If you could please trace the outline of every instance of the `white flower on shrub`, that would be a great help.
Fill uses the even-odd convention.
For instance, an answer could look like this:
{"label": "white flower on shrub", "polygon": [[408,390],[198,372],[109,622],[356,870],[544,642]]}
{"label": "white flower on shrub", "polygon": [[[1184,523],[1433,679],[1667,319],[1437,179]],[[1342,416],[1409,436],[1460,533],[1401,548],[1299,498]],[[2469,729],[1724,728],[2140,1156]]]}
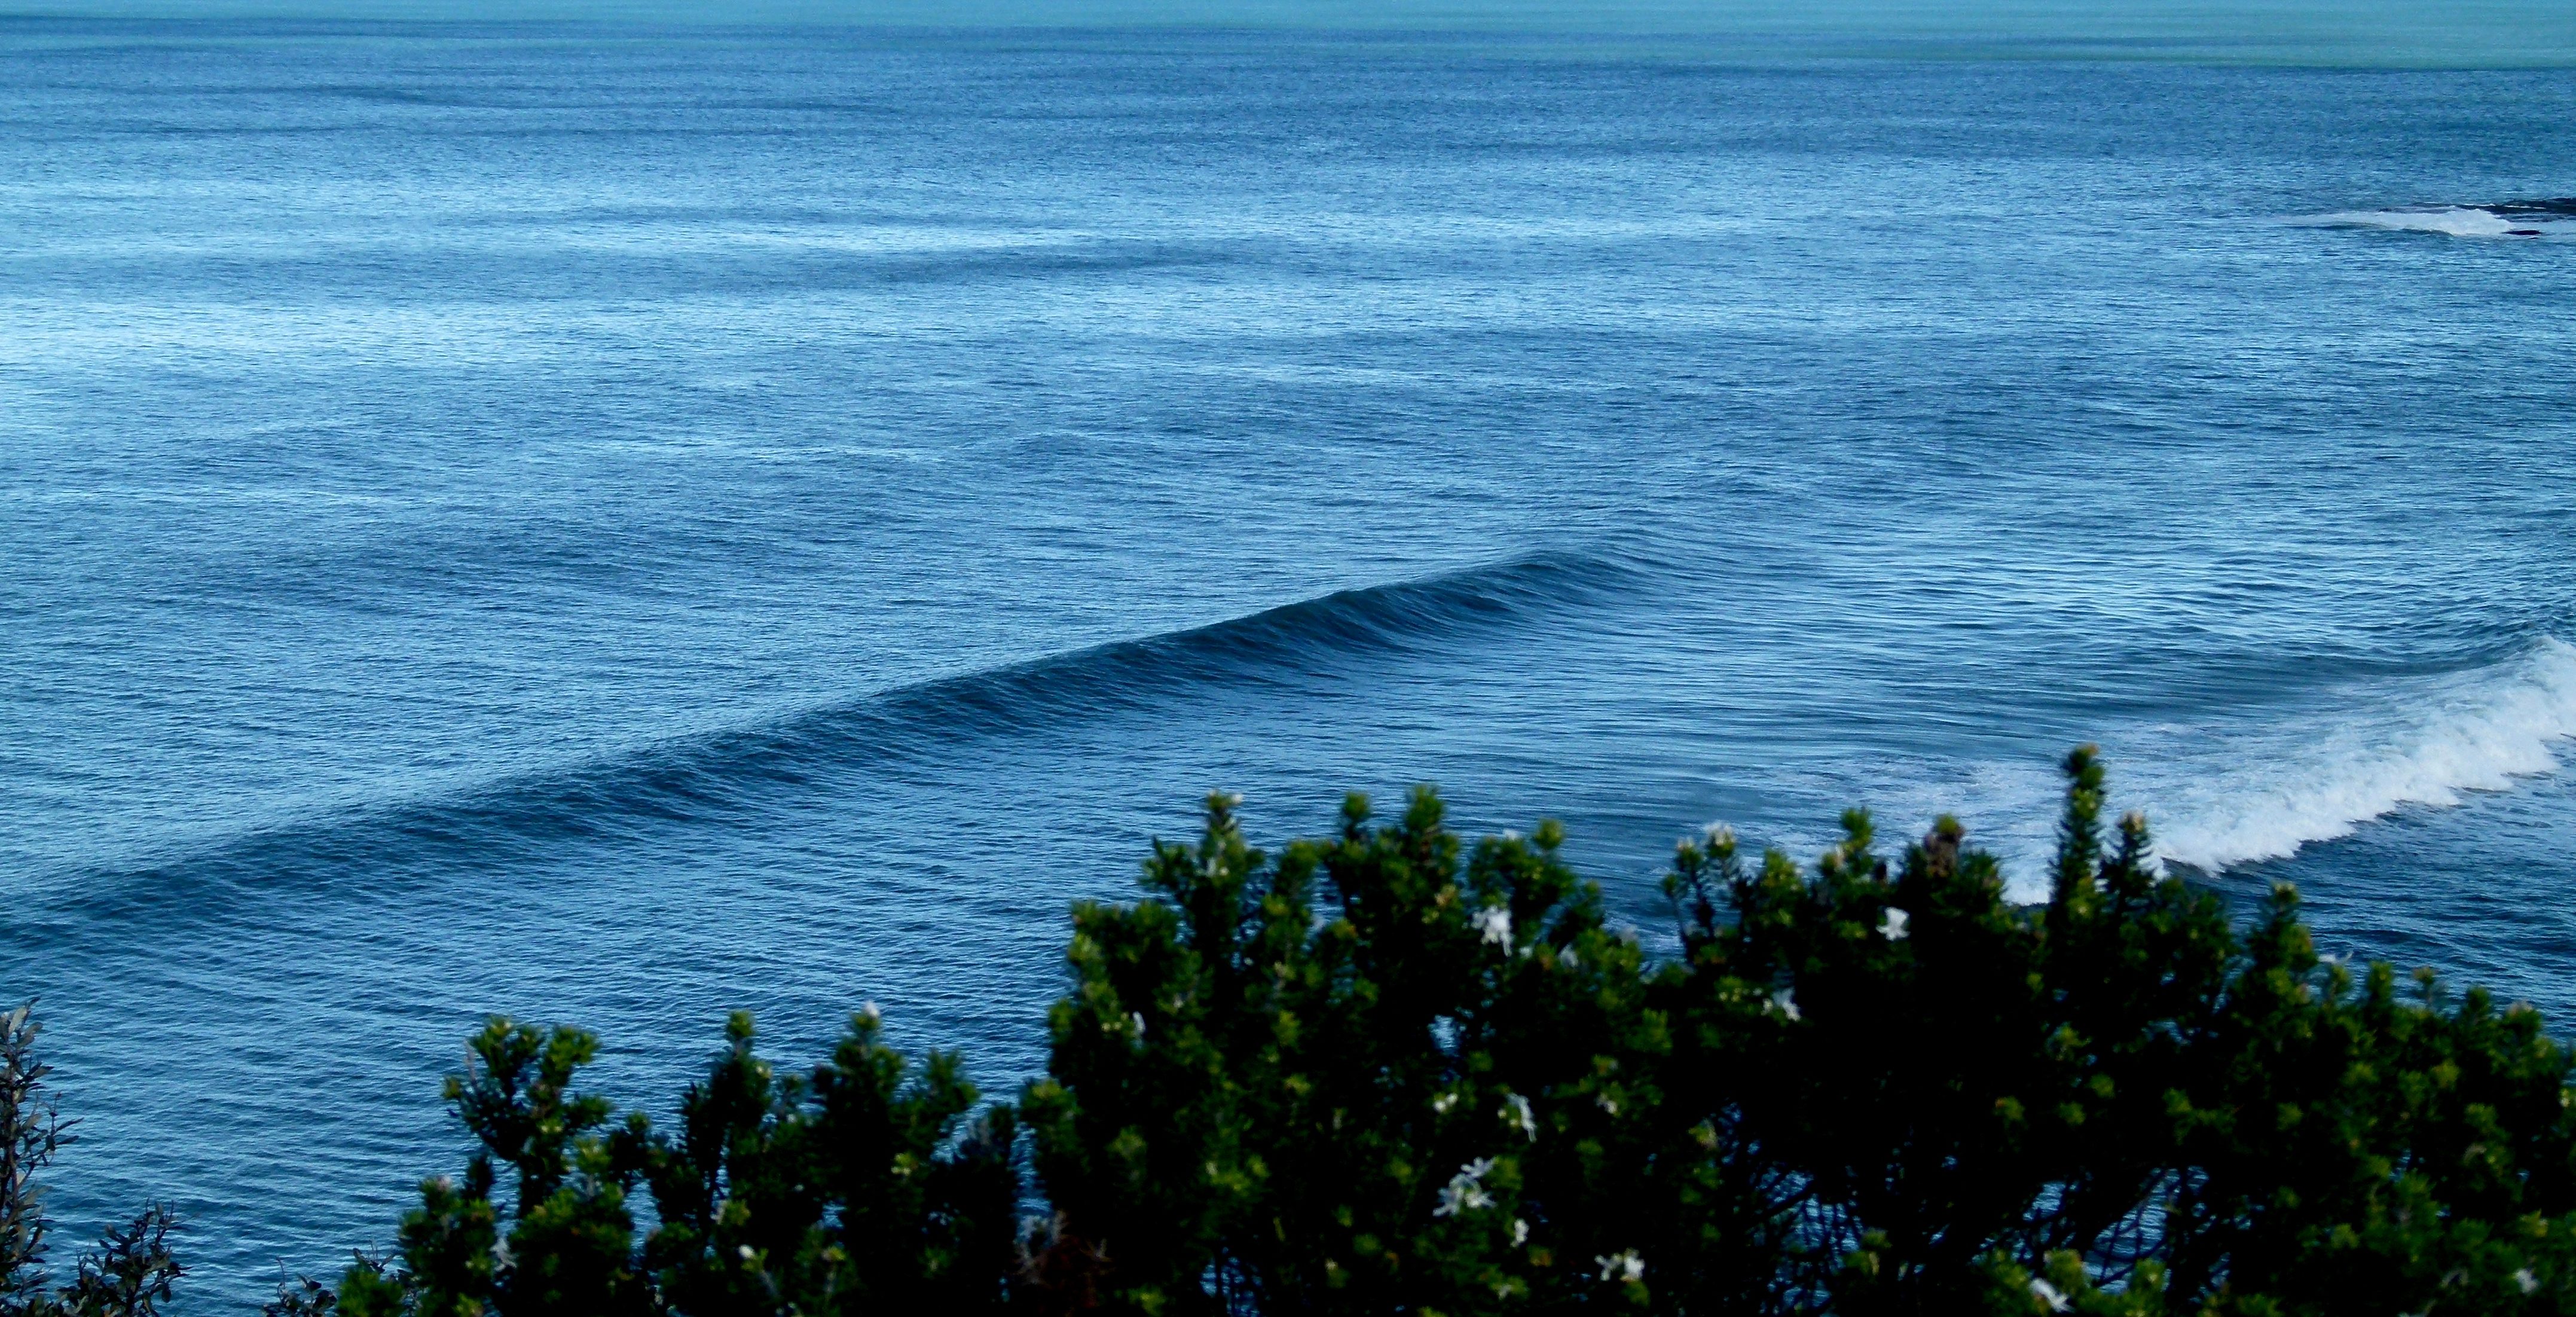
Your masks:
{"label": "white flower on shrub", "polygon": [[1605,1282],[1632,1282],[1641,1280],[1645,1269],[1645,1264],[1642,1258],[1634,1249],[1628,1249],[1615,1254],[1596,1256],[1595,1260],[1600,1268],[1600,1279]]}
{"label": "white flower on shrub", "polygon": [[1472,918],[1485,943],[1508,947],[1512,941],[1511,916],[1507,906],[1485,906]]}
{"label": "white flower on shrub", "polygon": [[2030,1282],[2030,1292],[2045,1303],[2051,1312],[2064,1312],[2069,1310],[2070,1304],[2063,1292],[2043,1278],[2034,1277]]}
{"label": "white flower on shrub", "polygon": [[1481,1185],[1481,1177],[1492,1169],[1493,1161],[1489,1158],[1481,1158],[1462,1166],[1441,1191],[1441,1203],[1434,1211],[1434,1216],[1454,1216],[1463,1212],[1493,1206],[1494,1199]]}
{"label": "white flower on shrub", "polygon": [[1885,910],[1877,932],[1889,942],[1902,941],[1908,936],[1909,913],[1892,907]]}
{"label": "white flower on shrub", "polygon": [[1771,999],[1771,1005],[1777,1009],[1791,1021],[1798,1021],[1802,1016],[1791,989],[1783,988],[1774,993]]}
{"label": "white flower on shrub", "polygon": [[1537,1126],[1531,1104],[1525,1096],[1514,1093],[1506,1095],[1503,1107],[1497,1112],[1500,1117],[1513,1124],[1531,1141],[1536,1140]]}

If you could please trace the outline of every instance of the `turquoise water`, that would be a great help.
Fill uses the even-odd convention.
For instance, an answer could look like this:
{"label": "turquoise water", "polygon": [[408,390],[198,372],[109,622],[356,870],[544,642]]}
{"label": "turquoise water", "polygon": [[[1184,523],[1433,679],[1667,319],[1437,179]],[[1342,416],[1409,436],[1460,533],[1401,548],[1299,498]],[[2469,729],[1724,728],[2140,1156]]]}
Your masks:
{"label": "turquoise water", "polygon": [[2330,950],[2431,964],[2576,1018],[2576,780],[2576,445],[2569,394],[2576,88],[2562,70],[1856,56],[1844,47],[1535,43],[1239,31],[1050,33],[18,21],[0,34],[0,986],[43,999],[65,1102],[88,1121],[56,1203],[75,1228],[158,1193],[192,1216],[197,1310],[247,1302],[277,1273],[385,1239],[412,1181],[457,1159],[435,1085],[484,1011],[590,1024],[609,1039],[601,1082],[630,1102],[666,1102],[729,1008],[755,1009],[792,1058],[875,999],[906,1043],[961,1045],[994,1090],[1035,1069],[1069,902],[1125,894],[1148,837],[1186,832],[1203,790],[1240,789],[1265,837],[1324,829],[1342,792],[1439,781],[1474,828],[1560,816],[1622,918],[1661,937],[1657,869],[1675,837],[1715,820],[1808,853],[1850,802],[1902,835],[1955,808],[2035,891],[2062,749],[2097,739],[2173,860],[2236,897],[2299,882]]}
{"label": "turquoise water", "polygon": [[961,34],[1005,30],[1023,39],[1068,31],[1232,29],[1331,40],[1334,33],[1411,34],[1569,55],[1652,52],[1730,62],[1863,55],[1900,58],[2097,58],[2379,68],[2564,68],[2576,63],[2576,10],[2554,0],[1985,0],[1970,5],[1932,0],[722,0],[170,0],[58,0],[30,12],[100,18],[655,23],[707,28],[734,24],[935,28]]}

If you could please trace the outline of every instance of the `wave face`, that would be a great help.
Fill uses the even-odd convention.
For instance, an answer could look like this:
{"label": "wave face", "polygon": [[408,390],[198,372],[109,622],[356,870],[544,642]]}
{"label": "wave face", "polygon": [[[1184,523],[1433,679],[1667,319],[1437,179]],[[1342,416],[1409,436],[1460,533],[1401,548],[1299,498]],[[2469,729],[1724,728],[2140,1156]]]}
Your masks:
{"label": "wave face", "polygon": [[197,902],[278,887],[370,857],[394,857],[415,866],[444,854],[510,853],[532,843],[616,837],[637,827],[738,819],[757,812],[767,798],[985,738],[1030,735],[1061,725],[1171,704],[1198,689],[1286,687],[1380,657],[1440,651],[1614,597],[1637,579],[1639,568],[1610,556],[1553,551],[1411,580],[1339,591],[1218,622],[940,678],[806,708],[739,727],[706,731],[406,801],[294,820],[134,873],[85,876],[72,893],[92,937],[112,910],[163,911],[179,888]]}
{"label": "wave face", "polygon": [[2330,723],[2300,722],[2268,730],[2262,742],[2234,747],[2245,758],[2195,784],[2176,786],[2162,803],[2162,853],[2168,860],[2206,871],[2294,855],[2307,845],[2351,836],[2360,826],[2407,807],[2457,808],[2468,793],[2507,791],[2525,779],[2557,772],[2576,728],[2576,647],[2550,637],[2520,655],[2490,666],[2433,680],[2353,689]]}
{"label": "wave face", "polygon": [[2464,238],[2541,238],[2562,240],[2576,237],[2576,199],[2563,198],[2471,205],[2442,205],[2334,212],[2301,221],[2310,225],[2424,232]]}

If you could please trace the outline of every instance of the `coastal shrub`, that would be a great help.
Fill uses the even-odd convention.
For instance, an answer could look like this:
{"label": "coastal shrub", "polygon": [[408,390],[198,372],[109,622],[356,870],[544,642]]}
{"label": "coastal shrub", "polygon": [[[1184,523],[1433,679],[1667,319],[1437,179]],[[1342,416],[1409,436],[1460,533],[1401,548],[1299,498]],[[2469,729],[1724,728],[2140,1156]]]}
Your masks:
{"label": "coastal shrub", "polygon": [[[1716,829],[1679,846],[1670,875],[1676,954],[1651,956],[1562,858],[1558,826],[1465,842],[1426,788],[1389,820],[1352,796],[1337,834],[1263,853],[1243,838],[1233,796],[1212,795],[1196,842],[1155,844],[1138,901],[1077,906],[1046,1071],[1010,1102],[984,1102],[948,1052],[911,1062],[885,1045],[872,1007],[810,1072],[776,1072],[739,1014],[667,1130],[578,1087],[595,1038],[496,1019],[474,1038],[447,1102],[480,1147],[458,1174],[425,1180],[388,1253],[280,1291],[271,1314],[805,1314],[928,1311],[1151,1314],[2097,1314],[2136,1317],[2576,1312],[2576,1064],[2529,1007],[2320,959],[2285,886],[2240,927],[2220,896],[2156,866],[2145,820],[2102,821],[2103,772],[2090,749],[2073,753],[2049,899],[2013,904],[1997,864],[1950,818],[1887,858],[1865,813],[1810,867]],[[33,1106],[32,1022],[8,1016],[9,1171],[0,1314],[153,1312],[176,1277],[160,1209],[117,1231],[62,1290],[44,1289],[32,1173],[60,1142],[60,1124]]]}
{"label": "coastal shrub", "polygon": [[[470,1041],[468,1069],[447,1081],[446,1100],[480,1145],[460,1176],[425,1180],[391,1258],[359,1256],[334,1289],[310,1279],[284,1287],[269,1313],[465,1317],[483,1313],[592,1317],[653,1313],[998,1312],[1015,1269],[1018,1189],[1011,1108],[981,1109],[954,1053],[933,1053],[917,1067],[880,1041],[881,1021],[872,1008],[857,1014],[829,1060],[808,1073],[783,1076],[755,1053],[752,1020],[739,1012],[728,1021],[726,1046],[680,1100],[676,1132],[657,1131],[641,1112],[614,1122],[610,1102],[572,1087],[598,1046],[591,1033],[495,1020]],[[636,1206],[650,1205],[651,1225],[639,1230]]]}
{"label": "coastal shrub", "polygon": [[[1894,867],[1872,854],[1869,819],[1847,815],[1846,838],[1805,875],[1775,852],[1749,872],[1724,833],[1681,848],[1671,886],[1684,911],[1680,1019],[1706,1022],[1693,1091],[1726,1095],[1742,1137],[1800,1185],[1798,1237],[1813,1260],[1839,1259],[1836,1275],[1801,1277],[1795,1306],[1846,1313],[1996,1311],[2292,1313],[2559,1312],[2576,1305],[2566,1265],[2575,1159],[2566,1050],[2546,1037],[2528,1006],[2498,1012],[2482,991],[2446,1007],[2428,974],[2418,1001],[2401,1001],[2391,969],[2321,965],[2286,886],[2240,938],[2217,897],[2153,870],[2146,821],[2132,814],[2107,848],[2099,830],[2102,771],[2088,750],[2067,761],[2069,788],[2051,899],[2036,910],[2010,906],[1993,858],[1963,848],[1958,823],[1945,818]],[[1769,1028],[1742,1022],[1741,1002],[1768,999]]]}
{"label": "coastal shrub", "polygon": [[40,1175],[76,1137],[44,1090],[49,1068],[35,1058],[35,1044],[40,1028],[29,1003],[0,1016],[0,1317],[151,1317],[171,1296],[182,1271],[167,1242],[177,1217],[166,1205],[150,1205],[127,1223],[108,1228],[97,1246],[78,1257],[67,1283],[54,1286],[46,1265],[50,1227]]}
{"label": "coastal shrub", "polygon": [[1039,1187],[1061,1215],[1055,1243],[1107,1261],[1088,1282],[1105,1308],[1145,1312],[1490,1313],[1646,1302],[1648,1257],[1671,1304],[1723,1310],[1764,1302],[1788,1228],[1759,1165],[1692,1093],[1674,1091],[1675,1034],[1634,937],[1605,926],[1599,891],[1562,863],[1556,825],[1463,848],[1424,789],[1395,823],[1373,827],[1365,800],[1350,799],[1338,839],[1289,845],[1275,863],[1243,843],[1229,796],[1212,797],[1198,846],[1158,845],[1146,873],[1149,902],[1078,907],[1070,954],[1076,989],[1053,1010],[1050,1072],[1024,1095]]}

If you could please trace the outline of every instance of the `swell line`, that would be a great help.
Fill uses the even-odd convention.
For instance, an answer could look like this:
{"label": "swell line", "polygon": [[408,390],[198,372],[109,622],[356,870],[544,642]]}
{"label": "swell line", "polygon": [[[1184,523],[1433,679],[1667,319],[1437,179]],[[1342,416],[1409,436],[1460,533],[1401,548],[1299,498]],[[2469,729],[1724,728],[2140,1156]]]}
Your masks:
{"label": "swell line", "polygon": [[1279,686],[1341,670],[1356,658],[1413,651],[1613,597],[1641,571],[1625,561],[1586,554],[1543,553],[1407,581],[1345,590],[1210,624],[920,682],[804,710],[757,725],[717,730],[416,800],[297,820],[238,836],[209,849],[112,874],[92,873],[66,895],[84,923],[112,913],[249,896],[298,875],[362,873],[395,855],[404,866],[486,852],[497,862],[567,840],[611,839],[662,826],[750,817],[768,798],[856,768],[887,765],[981,738],[1021,733],[1159,704],[1208,686]]}

